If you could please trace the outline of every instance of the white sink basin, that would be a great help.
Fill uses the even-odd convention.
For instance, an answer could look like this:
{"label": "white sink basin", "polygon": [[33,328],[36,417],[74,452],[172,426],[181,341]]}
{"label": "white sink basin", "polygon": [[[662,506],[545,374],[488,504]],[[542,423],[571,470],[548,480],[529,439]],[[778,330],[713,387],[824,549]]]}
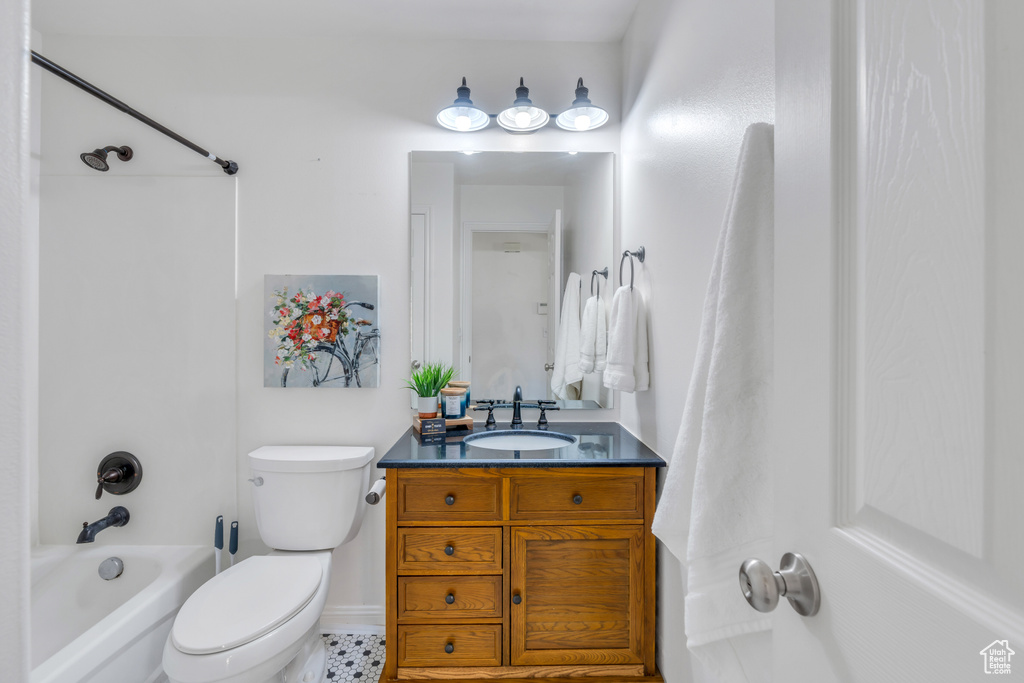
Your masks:
{"label": "white sink basin", "polygon": [[510,451],[529,451],[557,449],[576,444],[576,437],[559,433],[529,430],[504,430],[487,433],[474,434],[466,437],[463,442],[468,446],[488,449]]}

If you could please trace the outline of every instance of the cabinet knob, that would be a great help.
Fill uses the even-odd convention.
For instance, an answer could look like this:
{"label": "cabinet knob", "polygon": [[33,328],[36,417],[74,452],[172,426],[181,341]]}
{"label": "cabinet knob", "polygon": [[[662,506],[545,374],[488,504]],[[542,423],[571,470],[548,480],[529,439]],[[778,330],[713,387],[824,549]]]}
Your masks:
{"label": "cabinet knob", "polygon": [[578,505],[582,504],[583,500],[582,496],[579,494],[577,494],[573,496],[573,502]]}
{"label": "cabinet knob", "polygon": [[445,499],[445,503],[450,506],[454,505],[455,499],[456,498],[452,495],[447,495]]}
{"label": "cabinet knob", "polygon": [[512,600],[513,604],[519,604],[522,602],[522,598],[520,594],[518,593],[517,593],[512,596]]}
{"label": "cabinet knob", "polygon": [[445,645],[444,649],[447,654],[452,654],[454,651],[454,647],[453,643],[449,642]]}
{"label": "cabinet knob", "polygon": [[454,554],[454,547],[451,545],[447,545],[444,549],[445,554],[451,556]]}
{"label": "cabinet knob", "polygon": [[454,603],[455,599],[454,595],[452,593],[448,593],[445,597],[445,602],[450,605]]}

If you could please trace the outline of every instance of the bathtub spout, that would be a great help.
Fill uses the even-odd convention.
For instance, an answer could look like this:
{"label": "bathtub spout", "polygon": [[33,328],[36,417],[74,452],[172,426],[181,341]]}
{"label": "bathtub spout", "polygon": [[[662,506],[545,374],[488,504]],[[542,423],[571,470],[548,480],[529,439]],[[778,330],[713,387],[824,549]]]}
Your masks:
{"label": "bathtub spout", "polygon": [[89,543],[94,542],[96,534],[100,531],[109,527],[120,527],[125,525],[129,522],[130,516],[128,510],[120,505],[111,509],[109,513],[106,517],[91,524],[83,523],[83,527],[76,543]]}

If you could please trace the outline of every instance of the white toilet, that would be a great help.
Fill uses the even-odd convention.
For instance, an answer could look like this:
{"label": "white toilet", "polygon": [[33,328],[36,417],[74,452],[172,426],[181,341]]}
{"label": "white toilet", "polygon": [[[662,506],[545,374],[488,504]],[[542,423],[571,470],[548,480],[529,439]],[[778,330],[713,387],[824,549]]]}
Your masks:
{"label": "white toilet", "polygon": [[353,539],[358,533],[366,506],[363,498],[369,483],[373,447],[306,446],[268,446],[249,453],[254,508],[260,537],[273,551],[267,555],[251,557],[220,573],[192,594],[177,615],[163,652],[163,668],[171,683],[320,683],[326,672],[326,654],[319,627],[330,581],[332,549]]}

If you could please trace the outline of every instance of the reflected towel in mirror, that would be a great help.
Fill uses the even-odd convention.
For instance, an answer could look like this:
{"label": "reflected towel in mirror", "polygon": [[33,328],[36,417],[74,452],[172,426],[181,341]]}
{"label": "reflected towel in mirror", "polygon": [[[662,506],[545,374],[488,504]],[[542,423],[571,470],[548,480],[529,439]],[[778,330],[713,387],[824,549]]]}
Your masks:
{"label": "reflected towel in mirror", "polygon": [[583,374],[579,367],[580,339],[580,299],[581,277],[572,271],[568,276],[564,291],[556,340],[554,367],[551,380],[551,389],[555,398],[563,400],[579,400],[581,391]]}
{"label": "reflected towel in mirror", "polygon": [[587,299],[584,309],[581,326],[581,341],[579,367],[584,374],[595,372],[602,373],[606,367],[607,353],[607,320],[605,304],[602,298],[598,296],[592,296]]}

